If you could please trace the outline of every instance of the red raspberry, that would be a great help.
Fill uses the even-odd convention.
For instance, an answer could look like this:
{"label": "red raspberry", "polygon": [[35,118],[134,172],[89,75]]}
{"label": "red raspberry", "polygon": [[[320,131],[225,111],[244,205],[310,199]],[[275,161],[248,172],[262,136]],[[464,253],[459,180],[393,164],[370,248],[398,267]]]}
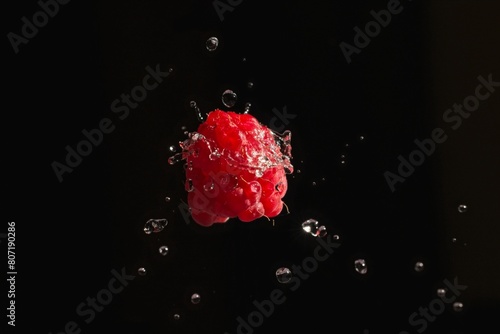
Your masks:
{"label": "red raspberry", "polygon": [[249,222],[264,216],[269,218],[277,216],[283,209],[283,198],[287,190],[286,174],[294,171],[290,162],[291,156],[291,134],[288,130],[282,135],[278,135],[260,123],[251,115],[216,109],[208,114],[206,121],[199,125],[197,131],[189,134],[189,138],[181,143],[182,150],[182,159],[186,161],[186,183],[185,187],[188,192],[188,203],[193,218],[199,225],[210,226],[214,223],[224,223],[230,218],[238,218],[244,222]]}

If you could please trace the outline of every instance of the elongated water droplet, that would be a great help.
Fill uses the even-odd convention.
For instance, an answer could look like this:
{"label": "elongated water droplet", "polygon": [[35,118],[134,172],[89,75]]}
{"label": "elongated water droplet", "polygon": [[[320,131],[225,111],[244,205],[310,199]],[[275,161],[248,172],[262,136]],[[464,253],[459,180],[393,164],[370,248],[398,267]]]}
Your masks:
{"label": "elongated water droplet", "polygon": [[219,41],[217,37],[211,37],[207,39],[206,44],[206,49],[211,52],[215,51],[217,48],[219,44]]}
{"label": "elongated water droplet", "polygon": [[173,164],[177,163],[182,160],[182,153],[177,153],[168,158],[168,163],[171,165],[175,165]]}
{"label": "elongated water droplet", "polygon": [[285,284],[290,282],[292,278],[292,272],[289,268],[283,267],[281,267],[276,270],[275,275],[278,282],[281,283]]}
{"label": "elongated water droplet", "polygon": [[144,231],[146,234],[157,233],[162,231],[168,223],[167,219],[150,219],[145,223],[144,227]]}
{"label": "elongated water droplet", "polygon": [[228,89],[224,91],[222,95],[222,101],[225,106],[229,108],[234,107],[237,101],[237,95],[232,90]]}
{"label": "elongated water droplet", "polygon": [[171,201],[171,198],[167,196],[166,198],[165,196],[165,202],[167,202],[167,203]]}
{"label": "elongated water droplet", "polygon": [[366,274],[368,270],[366,262],[364,259],[358,259],[354,261],[354,266],[356,271],[361,274]]}
{"label": "elongated water droplet", "polygon": [[187,183],[186,188],[187,192],[192,192],[194,189],[193,181],[190,179],[189,179],[185,182]]}
{"label": "elongated water droplet", "polygon": [[242,113],[247,114],[250,112],[251,104],[252,103],[247,102],[245,105],[244,112]]}
{"label": "elongated water droplet", "polygon": [[323,226],[320,226],[317,230],[315,234],[315,236],[323,238],[324,237],[327,235],[327,231],[325,226],[321,225]]}

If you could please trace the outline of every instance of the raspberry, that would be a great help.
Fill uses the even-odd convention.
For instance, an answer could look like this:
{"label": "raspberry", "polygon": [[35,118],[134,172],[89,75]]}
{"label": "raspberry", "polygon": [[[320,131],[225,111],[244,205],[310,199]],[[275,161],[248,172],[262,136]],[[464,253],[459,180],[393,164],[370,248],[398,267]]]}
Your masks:
{"label": "raspberry", "polygon": [[189,138],[180,143],[182,150],[182,158],[186,163],[186,179],[185,188],[188,193],[188,202],[193,220],[203,226],[227,222],[229,218],[237,218],[244,222],[250,222],[262,217],[272,218],[281,213],[284,204],[282,200],[286,193],[288,185],[286,175],[294,172],[291,163],[291,134],[289,130],[280,136],[250,115],[217,109],[207,114],[206,120],[200,124],[196,132],[189,133]]}

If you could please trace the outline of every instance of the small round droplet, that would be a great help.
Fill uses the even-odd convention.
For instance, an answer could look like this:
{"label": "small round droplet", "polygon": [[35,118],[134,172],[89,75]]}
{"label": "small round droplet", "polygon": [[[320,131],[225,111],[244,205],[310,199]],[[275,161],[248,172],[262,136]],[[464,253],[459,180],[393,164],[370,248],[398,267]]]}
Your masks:
{"label": "small round droplet", "polygon": [[463,303],[459,302],[454,302],[452,305],[454,311],[458,312],[462,311],[464,306]]}
{"label": "small round droplet", "polygon": [[248,82],[247,85],[248,88],[253,88],[254,85],[253,82]]}
{"label": "small round droplet", "polygon": [[167,196],[166,198],[165,196],[165,202],[167,202],[167,203],[171,201],[171,198]]}
{"label": "small round droplet", "polygon": [[455,243],[457,242],[457,238],[452,238],[452,242]]}
{"label": "small round droplet", "polygon": [[463,213],[467,212],[468,208],[467,205],[463,204],[460,204],[458,207],[458,211],[459,213]]}
{"label": "small round droplet", "polygon": [[446,295],[446,289],[442,288],[438,288],[440,289],[437,289],[437,296],[442,298],[443,297],[447,296]]}
{"label": "small round droplet", "polygon": [[173,153],[175,153],[177,150],[175,146],[171,145],[169,148],[169,151]]}
{"label": "small round droplet", "polygon": [[336,234],[331,237],[335,240],[340,240],[340,236]]}
{"label": "small round droplet", "polygon": [[219,44],[219,41],[217,37],[211,37],[207,39],[206,44],[206,49],[211,52],[215,51],[217,48]]}
{"label": "small round droplet", "polygon": [[363,275],[367,273],[368,269],[366,263],[367,262],[363,259],[358,259],[354,261],[354,265],[355,269],[358,273],[363,274]]}
{"label": "small round droplet", "polygon": [[167,255],[169,250],[167,246],[161,246],[160,248],[159,246],[159,251],[160,255],[165,256]]}
{"label": "small round droplet", "polygon": [[224,91],[222,95],[222,101],[225,106],[229,108],[234,107],[234,106],[236,103],[237,99],[237,95],[231,90],[228,89]]}
{"label": "small round droplet", "polygon": [[143,267],[142,267],[138,269],[138,274],[141,276],[145,276],[146,274],[147,273],[145,268]]}
{"label": "small round droplet", "polygon": [[195,294],[192,294],[191,299],[191,303],[194,304],[199,304],[201,300],[201,296],[197,293],[193,293]]}
{"label": "small round droplet", "polygon": [[275,273],[277,279],[279,283],[281,283],[285,284],[290,282],[292,278],[292,272],[289,268],[283,267],[281,267],[277,269]]}
{"label": "small round droplet", "polygon": [[145,223],[144,227],[144,231],[146,234],[157,233],[162,231],[168,223],[167,219],[150,219]]}
{"label": "small round droplet", "polygon": [[317,230],[315,234],[315,236],[323,238],[324,237],[327,235],[327,231],[325,226],[321,225],[323,226],[320,226]]}
{"label": "small round droplet", "polygon": [[174,314],[173,316],[174,320],[180,320],[180,318],[181,318],[179,314]]}
{"label": "small round droplet", "polygon": [[417,272],[422,272],[424,269],[424,263],[419,261],[415,263],[414,270]]}

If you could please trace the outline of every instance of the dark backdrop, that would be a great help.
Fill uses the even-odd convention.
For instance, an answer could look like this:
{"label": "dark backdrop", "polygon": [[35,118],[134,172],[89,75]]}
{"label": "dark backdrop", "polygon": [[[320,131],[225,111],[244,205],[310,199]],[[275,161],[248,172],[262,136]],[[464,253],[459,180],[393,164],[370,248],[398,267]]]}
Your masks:
{"label": "dark backdrop", "polygon": [[[354,45],[357,26],[363,31],[375,12],[387,9],[388,1],[312,3],[293,1],[219,1],[230,8],[219,17],[212,1],[125,1],[72,1],[63,5],[15,54],[8,33],[21,34],[25,16],[30,22],[41,7],[36,1],[9,2],[4,10],[4,64],[8,75],[4,77],[3,130],[4,141],[2,233],[7,233],[7,221],[16,222],[16,327],[6,326],[9,332],[22,333],[76,333],[268,333],[304,330],[309,333],[477,333],[500,314],[499,226],[499,162],[500,88],[496,88],[455,131],[442,118],[445,111],[475,93],[479,75],[500,82],[498,2],[490,1],[401,1],[396,14],[347,60],[340,46],[342,42]],[[264,124],[291,130],[294,173],[288,176],[289,190],[284,199],[288,207],[274,222],[262,219],[249,223],[234,221],[204,229],[186,217],[183,165],[168,165],[169,150],[200,124],[188,103],[194,99],[203,113],[222,107],[221,94],[227,88],[239,95],[233,110],[240,112],[251,102],[250,112]],[[294,275],[301,284],[295,291],[277,282],[274,272],[280,266],[309,265],[318,241],[301,229],[302,221],[316,218],[331,236],[340,235],[340,246],[307,276]],[[383,174],[389,171],[397,174],[400,156],[407,159],[418,148],[413,141],[429,139],[434,128],[442,128],[447,137],[404,182],[398,182],[392,192]],[[51,164],[65,161],[68,144],[72,149],[107,117],[114,127],[83,160],[59,181]],[[112,102],[142,83],[148,67],[174,70],[121,120],[124,111],[113,113]],[[454,311],[451,303],[438,302],[436,291],[448,280],[462,286],[462,311]],[[261,324],[254,302],[268,301],[274,288],[283,292],[284,303],[275,305]],[[142,228],[149,218],[168,218],[168,226],[158,234],[145,235]],[[106,292],[116,272],[130,275],[126,286],[114,295]],[[89,302],[98,296],[105,305],[90,319]],[[369,270],[365,276],[355,272],[353,261],[365,258]],[[209,53],[204,44],[211,35],[219,39],[218,49]],[[192,293],[200,293],[201,303],[194,305],[189,301]],[[239,317],[255,326],[239,329]],[[437,315],[422,316],[423,308],[431,307]],[[161,245],[170,247],[166,257],[157,252]],[[413,270],[417,260],[424,264],[423,272]],[[459,204],[467,204],[467,213],[458,213]],[[139,267],[147,268],[146,276],[136,274]],[[1,239],[2,253],[6,254],[6,239]],[[415,311],[418,315],[413,323],[408,320]]]}

